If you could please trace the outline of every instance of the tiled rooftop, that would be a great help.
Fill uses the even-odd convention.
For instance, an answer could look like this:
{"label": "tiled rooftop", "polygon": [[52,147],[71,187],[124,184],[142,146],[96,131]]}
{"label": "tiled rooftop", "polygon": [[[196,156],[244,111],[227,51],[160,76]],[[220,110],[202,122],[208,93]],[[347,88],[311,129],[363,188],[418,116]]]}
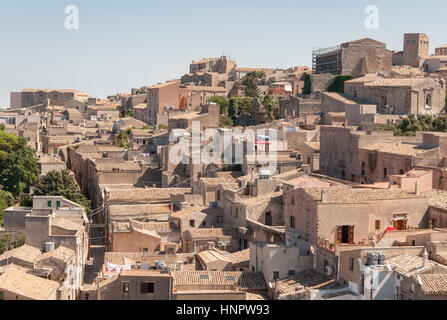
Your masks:
{"label": "tiled rooftop", "polygon": [[29,274],[27,269],[11,264],[0,269],[2,269],[0,277],[0,291],[8,291],[27,298],[35,300],[47,300],[52,296],[59,287],[59,282],[44,279],[40,277]]}
{"label": "tiled rooftop", "polygon": [[35,260],[42,254],[42,250],[39,249],[28,245],[24,245],[17,248],[8,251],[0,255],[0,261],[6,260],[11,258],[13,257],[30,263],[34,263]]}
{"label": "tiled rooftop", "polygon": [[428,260],[424,268],[423,265],[423,257],[418,256],[407,253],[402,254],[386,260],[386,263],[390,265],[394,271],[407,277],[423,272],[428,271],[436,267],[445,268],[447,273],[447,267],[440,264],[431,260]]}
{"label": "tiled rooftop", "polygon": [[360,149],[372,151],[376,151],[404,155],[412,155],[416,156],[417,155],[422,154],[428,150],[432,150],[432,148],[423,147],[416,143],[395,142],[387,141],[380,141],[367,145],[362,146]]}
{"label": "tiled rooftop", "polygon": [[303,288],[306,287],[310,289],[333,289],[342,288],[334,279],[324,274],[319,272],[312,269],[308,269],[296,275],[285,278],[278,281],[278,290],[283,294],[291,293],[295,292],[297,287]]}
{"label": "tiled rooftop", "polygon": [[426,295],[438,295],[447,296],[447,274],[422,274],[420,275],[414,275],[412,278],[421,285],[421,291]]}
{"label": "tiled rooftop", "polygon": [[184,234],[184,236],[189,236],[190,238],[198,240],[199,239],[205,239],[226,238],[231,238],[231,236],[226,234],[228,233],[223,230],[225,229],[217,228],[202,228],[198,229],[191,229],[187,230]]}
{"label": "tiled rooftop", "polygon": [[175,286],[194,285],[209,285],[215,287],[221,285],[221,286],[236,285],[239,290],[246,291],[267,291],[267,286],[262,273],[242,272],[230,272],[208,271],[178,271],[174,273],[175,281]]}
{"label": "tiled rooftop", "polygon": [[217,261],[220,261],[231,262],[228,258],[221,253],[217,251],[213,250],[205,250],[207,251],[203,251],[197,254],[198,258],[204,262],[206,264]]}
{"label": "tiled rooftop", "polygon": [[364,202],[380,200],[394,200],[401,199],[422,198],[422,195],[418,196],[409,191],[400,189],[395,190],[383,189],[354,189],[344,186],[339,186],[335,187],[329,187],[323,188],[319,187],[311,188],[304,188],[303,191],[313,198],[314,201],[321,201],[321,194],[324,189],[326,193],[326,203],[358,203],[364,201]]}

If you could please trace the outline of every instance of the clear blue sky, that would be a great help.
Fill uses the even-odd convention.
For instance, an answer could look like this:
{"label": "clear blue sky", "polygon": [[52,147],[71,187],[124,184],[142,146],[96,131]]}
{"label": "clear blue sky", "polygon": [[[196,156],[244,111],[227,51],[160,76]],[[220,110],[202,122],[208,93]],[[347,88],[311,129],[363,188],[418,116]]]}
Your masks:
{"label": "clear blue sky", "polygon": [[[387,43],[389,49],[402,50],[404,32],[425,32],[431,37],[431,50],[440,45],[447,43],[447,21],[445,17],[447,10],[447,1],[426,0],[422,3],[411,0],[306,0],[188,0],[123,0],[1,0],[0,5],[0,107],[9,107],[9,92],[30,88],[79,89],[99,98],[118,92],[128,92],[133,87],[148,85],[178,77],[188,72],[188,65],[192,60],[225,54],[236,61],[240,67],[289,67],[297,65],[311,65],[311,52],[313,47],[324,47],[365,37],[370,37]],[[64,26],[66,15],[64,11],[67,5],[77,5],[80,13],[80,29],[76,31],[67,31]],[[380,11],[380,30],[367,30],[364,26],[366,5],[377,5]]]}

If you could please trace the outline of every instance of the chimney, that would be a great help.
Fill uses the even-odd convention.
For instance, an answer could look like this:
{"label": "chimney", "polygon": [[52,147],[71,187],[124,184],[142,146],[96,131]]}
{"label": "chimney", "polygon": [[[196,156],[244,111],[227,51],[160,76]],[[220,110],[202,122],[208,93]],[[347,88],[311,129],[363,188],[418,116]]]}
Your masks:
{"label": "chimney", "polygon": [[423,261],[422,268],[425,268],[427,266],[428,262],[428,254],[426,249],[424,249],[423,257]]}
{"label": "chimney", "polygon": [[327,190],[323,189],[321,191],[321,201],[322,203],[326,203],[327,198],[326,197],[326,191]]}
{"label": "chimney", "polygon": [[420,183],[421,182],[417,181],[415,183],[415,193],[416,195],[420,195]]}

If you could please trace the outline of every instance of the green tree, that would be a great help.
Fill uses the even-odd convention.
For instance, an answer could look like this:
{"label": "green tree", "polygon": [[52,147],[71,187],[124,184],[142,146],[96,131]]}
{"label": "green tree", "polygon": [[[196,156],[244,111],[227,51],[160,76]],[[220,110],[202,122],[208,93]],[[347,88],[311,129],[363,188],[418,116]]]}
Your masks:
{"label": "green tree", "polygon": [[53,196],[61,196],[82,206],[87,210],[90,208],[90,201],[82,194],[80,189],[73,177],[67,169],[63,171],[52,171],[40,178],[38,183],[34,191],[34,195]]}
{"label": "green tree", "polygon": [[446,115],[442,115],[437,117],[433,120],[432,126],[434,131],[445,132],[447,132],[447,117]]}
{"label": "green tree", "polygon": [[130,135],[132,128],[128,128],[130,129],[120,131],[120,132],[116,138],[115,139],[114,143],[115,145],[123,148],[128,149],[130,145],[129,140]]}
{"label": "green tree", "polygon": [[229,107],[229,111],[228,114],[234,123],[237,123],[238,117],[242,115],[251,115],[253,112],[253,101],[254,99],[250,97],[234,97],[230,99]]}
{"label": "green tree", "polygon": [[418,119],[422,129],[422,131],[433,131],[433,117],[430,115],[422,115],[418,117]]}
{"label": "green tree", "polygon": [[14,242],[11,236],[10,235],[7,235],[0,237],[0,255],[12,249],[14,249]]}
{"label": "green tree", "polygon": [[19,206],[26,207],[32,207],[33,203],[33,196],[31,195],[27,195],[25,196],[21,199],[19,204],[21,205]]}
{"label": "green tree", "polygon": [[257,86],[257,82],[259,78],[260,79],[265,78],[265,72],[255,71],[257,72],[252,72],[247,74],[242,80],[242,84],[245,88],[244,92],[247,97],[256,98],[260,96],[260,92]]}
{"label": "green tree", "polygon": [[303,92],[301,93],[306,95],[311,94],[312,83],[311,82],[311,76],[309,74],[305,74],[304,77],[304,83],[302,91]]}
{"label": "green tree", "polygon": [[344,93],[344,82],[352,79],[352,76],[348,75],[340,75],[335,77],[329,82],[327,89],[328,92],[331,92]]}
{"label": "green tree", "polygon": [[24,233],[22,233],[15,239],[14,239],[9,235],[5,235],[0,237],[0,255],[10,250],[24,245],[25,243],[25,237]]}
{"label": "green tree", "polygon": [[8,208],[13,205],[14,205],[14,199],[13,195],[9,192],[1,190],[0,191],[0,225],[4,224],[3,223],[3,219],[4,209]]}
{"label": "green tree", "polygon": [[218,104],[220,108],[220,114],[227,114],[229,109],[229,101],[226,97],[220,96],[215,96],[207,99],[207,102],[214,103]]}
{"label": "green tree", "polygon": [[267,112],[268,119],[271,121],[272,121],[279,118],[279,103],[272,100],[274,99],[270,96],[268,95],[266,96],[265,96],[262,103]]}
{"label": "green tree", "polygon": [[23,191],[29,188],[29,186],[34,185],[38,179],[39,171],[35,157],[35,151],[27,146],[27,141],[13,134],[6,133],[0,130],[0,183],[5,191],[12,193],[13,197],[18,197]]}
{"label": "green tree", "polygon": [[219,125],[222,127],[231,127],[235,124],[234,123],[231,117],[227,114],[223,115],[221,115],[220,118]]}

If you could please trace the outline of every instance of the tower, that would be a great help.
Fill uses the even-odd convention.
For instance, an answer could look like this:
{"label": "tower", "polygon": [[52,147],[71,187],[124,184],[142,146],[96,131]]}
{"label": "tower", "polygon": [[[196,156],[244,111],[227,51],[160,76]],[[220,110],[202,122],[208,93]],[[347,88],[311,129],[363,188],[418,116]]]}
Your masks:
{"label": "tower", "polygon": [[429,57],[429,38],[426,34],[422,33],[409,33],[404,35],[404,51],[403,64],[406,65],[417,68],[420,68],[423,64],[425,60]]}

